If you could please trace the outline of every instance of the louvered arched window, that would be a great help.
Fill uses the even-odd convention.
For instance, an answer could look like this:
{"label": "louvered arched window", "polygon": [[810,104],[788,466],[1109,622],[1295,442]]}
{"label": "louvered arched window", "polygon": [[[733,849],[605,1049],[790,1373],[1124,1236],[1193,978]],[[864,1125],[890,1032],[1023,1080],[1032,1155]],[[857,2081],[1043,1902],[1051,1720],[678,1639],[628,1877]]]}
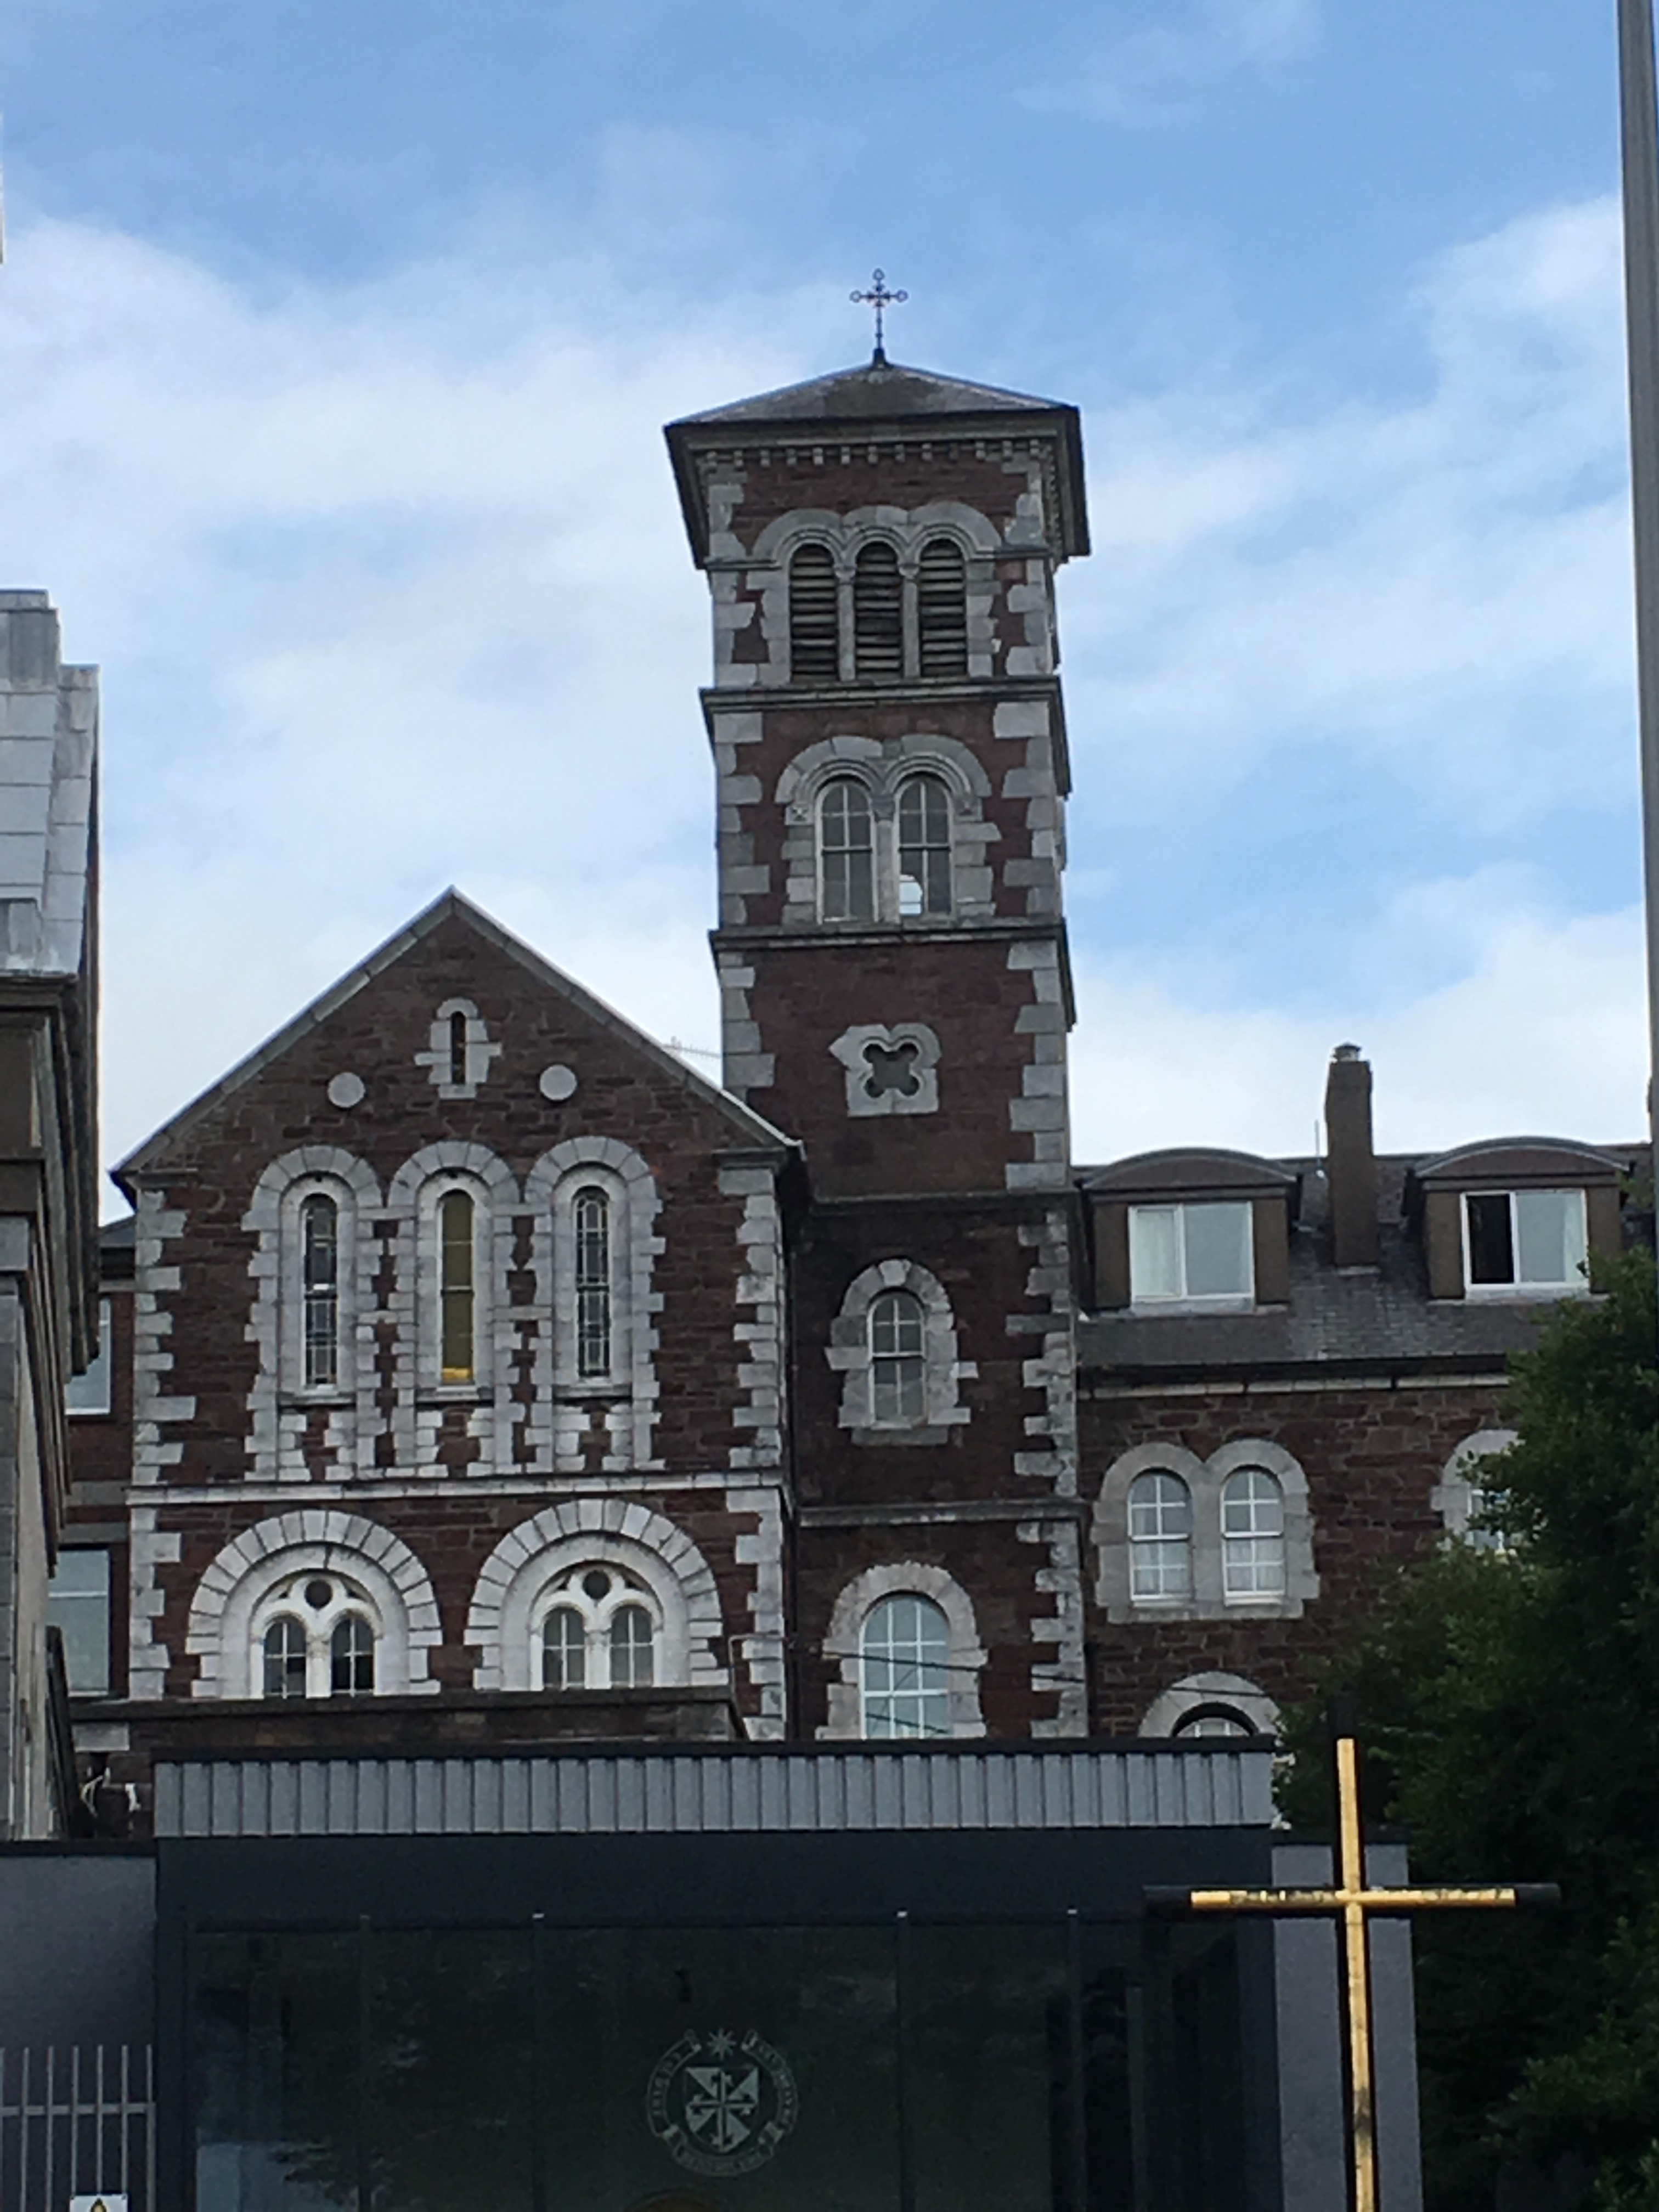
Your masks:
{"label": "louvered arched window", "polygon": [[878,541],[866,544],[858,554],[854,579],[854,655],[856,673],[860,681],[897,679],[903,672],[903,590],[896,552],[891,545]]}
{"label": "louvered arched window", "polygon": [[818,811],[822,918],[826,921],[865,921],[874,917],[873,823],[869,794],[862,783],[851,777],[836,777],[823,787]]}
{"label": "louvered arched window", "polygon": [[897,831],[900,915],[907,916],[947,914],[951,908],[951,836],[950,793],[938,775],[921,774],[908,777],[899,787],[897,808]]}
{"label": "louvered arched window", "polygon": [[949,677],[967,674],[966,576],[964,557],[959,546],[948,538],[930,540],[921,552],[918,573],[918,636],[921,674],[924,677]]}
{"label": "louvered arched window", "polygon": [[789,565],[789,614],[792,681],[795,683],[834,682],[840,676],[838,585],[831,553],[822,544],[810,544],[799,548]]}

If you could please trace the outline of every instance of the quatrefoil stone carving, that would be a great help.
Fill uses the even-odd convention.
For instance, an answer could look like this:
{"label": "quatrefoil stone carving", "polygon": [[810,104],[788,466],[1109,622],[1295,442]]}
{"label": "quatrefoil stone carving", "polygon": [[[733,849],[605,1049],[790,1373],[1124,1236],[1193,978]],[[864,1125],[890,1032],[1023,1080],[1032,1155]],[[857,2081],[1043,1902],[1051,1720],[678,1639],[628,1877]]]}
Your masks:
{"label": "quatrefoil stone carving", "polygon": [[929,1114],[938,1111],[939,1042],[933,1030],[922,1024],[855,1024],[833,1042],[830,1049],[845,1070],[847,1112],[854,1118],[899,1114]]}

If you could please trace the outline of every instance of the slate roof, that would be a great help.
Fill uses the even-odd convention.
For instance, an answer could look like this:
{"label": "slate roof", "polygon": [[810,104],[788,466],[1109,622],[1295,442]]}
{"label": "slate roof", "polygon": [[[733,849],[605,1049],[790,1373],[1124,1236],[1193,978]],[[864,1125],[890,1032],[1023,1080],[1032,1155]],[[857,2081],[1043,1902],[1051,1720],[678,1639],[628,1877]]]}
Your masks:
{"label": "slate roof", "polygon": [[905,416],[973,416],[1004,412],[1073,413],[1065,403],[945,376],[929,370],[874,359],[867,362],[682,418],[670,427],[671,432],[684,427],[800,422],[861,422]]}
{"label": "slate roof", "polygon": [[[1553,1310],[1553,1300],[1431,1300],[1422,1248],[1401,1219],[1406,1180],[1419,1157],[1398,1155],[1378,1157],[1381,1250],[1376,1271],[1339,1271],[1331,1265],[1325,1240],[1325,1178],[1320,1160],[1290,1158],[1274,1164],[1301,1175],[1302,1216],[1291,1232],[1288,1305],[1231,1314],[1100,1312],[1084,1317],[1079,1330],[1079,1370],[1116,1381],[1230,1370],[1249,1373],[1311,1369],[1374,1372],[1421,1368],[1500,1373],[1510,1352],[1530,1348],[1540,1321]],[[1611,1148],[1631,1165],[1640,1164],[1641,1147]],[[1083,1169],[1076,1176],[1085,1188],[1095,1170]]]}

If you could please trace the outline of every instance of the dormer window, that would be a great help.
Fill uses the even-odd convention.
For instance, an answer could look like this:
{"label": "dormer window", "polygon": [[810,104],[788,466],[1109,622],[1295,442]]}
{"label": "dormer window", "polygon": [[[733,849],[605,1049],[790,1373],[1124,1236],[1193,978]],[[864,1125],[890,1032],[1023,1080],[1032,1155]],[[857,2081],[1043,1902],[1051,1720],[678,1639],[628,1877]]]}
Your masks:
{"label": "dormer window", "polygon": [[1463,1202],[1467,1287],[1470,1295],[1531,1291],[1553,1294],[1586,1287],[1587,1223],[1584,1192],[1581,1189],[1540,1189],[1465,1193]]}
{"label": "dormer window", "polygon": [[1255,1296],[1251,1208],[1248,1200],[1224,1200],[1135,1206],[1129,1208],[1130,1296],[1134,1304],[1216,1301],[1248,1302]]}

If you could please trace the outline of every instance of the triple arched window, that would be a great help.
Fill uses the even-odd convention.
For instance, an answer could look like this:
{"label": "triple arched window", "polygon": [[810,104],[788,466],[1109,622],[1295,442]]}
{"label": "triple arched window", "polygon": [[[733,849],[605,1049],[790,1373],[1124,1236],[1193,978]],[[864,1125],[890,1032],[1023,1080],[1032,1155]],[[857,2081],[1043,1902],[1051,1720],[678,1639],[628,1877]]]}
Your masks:
{"label": "triple arched window", "polygon": [[898,550],[886,539],[870,539],[860,547],[845,578],[830,546],[816,541],[799,545],[788,563],[790,676],[794,684],[881,683],[912,677],[950,678],[968,674],[966,564],[962,547],[953,538],[938,536],[925,542],[913,563],[902,562]]}
{"label": "triple arched window", "polygon": [[953,812],[951,788],[939,774],[923,770],[907,775],[898,784],[888,818],[878,818],[870,787],[860,776],[834,775],[823,785],[817,803],[819,915],[824,921],[869,921],[947,915],[953,910]]}
{"label": "triple arched window", "polygon": [[544,1594],[531,1625],[542,1687],[556,1691],[627,1689],[650,1686],[659,1679],[660,1615],[653,1595],[641,1582],[612,1563],[579,1565],[562,1575]]}

